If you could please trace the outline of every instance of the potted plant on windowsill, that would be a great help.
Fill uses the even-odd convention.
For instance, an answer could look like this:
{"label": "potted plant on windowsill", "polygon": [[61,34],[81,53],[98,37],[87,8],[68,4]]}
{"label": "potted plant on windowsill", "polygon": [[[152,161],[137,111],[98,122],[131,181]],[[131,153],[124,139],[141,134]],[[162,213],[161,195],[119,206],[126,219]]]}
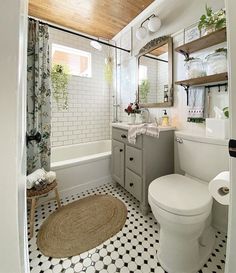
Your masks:
{"label": "potted plant on windowsill", "polygon": [[200,18],[200,20],[198,26],[200,32],[202,32],[202,30],[206,30],[204,32],[204,35],[206,35],[217,30],[222,28],[226,26],[226,15],[225,10],[222,9],[216,12],[213,12],[212,8],[206,5],[205,10],[206,10],[206,14],[203,14]]}

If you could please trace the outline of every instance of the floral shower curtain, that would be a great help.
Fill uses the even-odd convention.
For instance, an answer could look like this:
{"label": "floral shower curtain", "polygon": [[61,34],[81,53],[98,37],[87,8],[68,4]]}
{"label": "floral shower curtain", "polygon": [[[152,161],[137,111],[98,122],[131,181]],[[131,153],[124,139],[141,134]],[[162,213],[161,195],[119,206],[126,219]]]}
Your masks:
{"label": "floral shower curtain", "polygon": [[30,173],[39,168],[43,168],[48,171],[50,168],[50,143],[51,121],[51,92],[50,71],[49,48],[49,37],[48,26],[35,21],[29,20],[28,33],[27,79],[27,134],[31,136],[36,134],[38,131],[41,135],[41,140],[38,144],[36,141],[29,141],[27,148],[27,172]]}

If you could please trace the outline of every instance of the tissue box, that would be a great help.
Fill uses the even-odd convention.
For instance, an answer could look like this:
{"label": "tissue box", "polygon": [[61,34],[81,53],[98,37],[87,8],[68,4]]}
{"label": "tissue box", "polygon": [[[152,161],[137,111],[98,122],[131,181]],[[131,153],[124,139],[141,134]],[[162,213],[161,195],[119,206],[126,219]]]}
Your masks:
{"label": "tissue box", "polygon": [[230,138],[229,137],[229,119],[222,119],[210,118],[206,118],[206,136],[209,137],[224,139]]}

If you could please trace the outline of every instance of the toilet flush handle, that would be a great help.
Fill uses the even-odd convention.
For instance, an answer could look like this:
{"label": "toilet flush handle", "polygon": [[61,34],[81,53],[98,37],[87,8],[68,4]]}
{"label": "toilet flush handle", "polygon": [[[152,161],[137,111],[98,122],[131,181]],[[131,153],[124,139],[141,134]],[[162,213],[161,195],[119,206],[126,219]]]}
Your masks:
{"label": "toilet flush handle", "polygon": [[183,142],[183,139],[182,139],[178,137],[177,136],[176,141],[180,144],[184,143]]}

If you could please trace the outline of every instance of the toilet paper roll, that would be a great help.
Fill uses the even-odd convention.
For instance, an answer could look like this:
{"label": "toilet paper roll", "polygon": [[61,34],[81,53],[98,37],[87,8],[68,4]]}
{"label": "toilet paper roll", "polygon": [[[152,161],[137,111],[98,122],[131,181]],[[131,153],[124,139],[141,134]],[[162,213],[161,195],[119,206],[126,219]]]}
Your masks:
{"label": "toilet paper roll", "polygon": [[225,205],[229,205],[229,198],[230,180],[230,176],[228,171],[224,171],[217,175],[209,184],[209,191],[213,198],[221,204]]}

